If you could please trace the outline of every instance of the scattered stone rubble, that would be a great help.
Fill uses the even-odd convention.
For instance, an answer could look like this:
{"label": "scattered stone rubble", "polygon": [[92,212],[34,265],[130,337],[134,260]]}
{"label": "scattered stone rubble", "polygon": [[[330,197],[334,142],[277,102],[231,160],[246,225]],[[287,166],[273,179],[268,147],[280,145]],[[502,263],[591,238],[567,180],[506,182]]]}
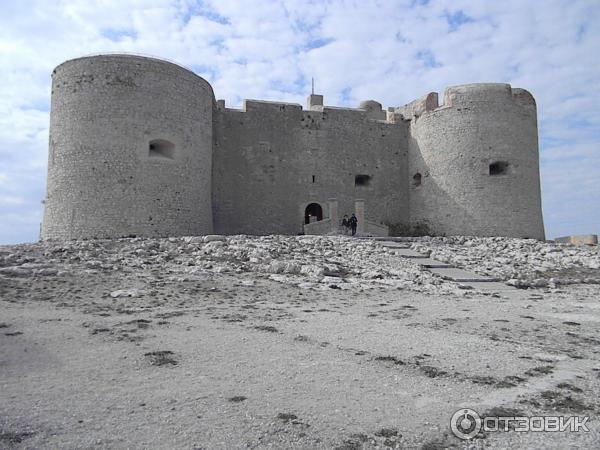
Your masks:
{"label": "scattered stone rubble", "polygon": [[[137,277],[152,277],[159,273],[164,280],[189,281],[200,275],[226,273],[240,276],[240,285],[253,286],[253,278],[266,278],[307,289],[370,289],[378,287],[413,290],[421,292],[465,294],[456,283],[442,280],[409,259],[398,257],[376,241],[338,236],[228,236],[211,235],[191,237],[154,239],[139,238],[58,242],[48,241],[39,243],[0,247],[0,276],[9,277],[57,276],[111,272],[135,273]],[[411,238],[413,249],[440,261],[500,279],[519,287],[551,287],[561,284],[584,283],[600,283],[600,253],[598,247],[580,247],[522,239],[455,237]],[[139,296],[139,291],[125,287],[110,294],[113,298]]]}
{"label": "scattered stone rubble", "polygon": [[530,239],[501,238],[497,237],[485,238],[456,236],[458,237],[430,237],[414,238],[411,246],[413,250],[423,253],[436,260],[452,264],[479,274],[497,278],[517,287],[552,287],[569,284],[600,284],[600,246],[575,246],[547,241],[547,242]]}

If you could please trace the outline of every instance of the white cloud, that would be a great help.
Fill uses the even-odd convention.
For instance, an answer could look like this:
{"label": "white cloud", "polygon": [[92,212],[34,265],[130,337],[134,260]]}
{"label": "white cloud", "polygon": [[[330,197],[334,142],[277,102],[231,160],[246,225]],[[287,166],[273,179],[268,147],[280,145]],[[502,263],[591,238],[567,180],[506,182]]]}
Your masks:
{"label": "white cloud", "polygon": [[4,195],[0,195],[0,206],[2,206],[21,205],[25,203],[25,201],[22,197]]}
{"label": "white cloud", "polygon": [[[372,98],[388,106],[400,105],[431,91],[442,93],[445,86],[480,81],[502,81],[530,90],[538,100],[544,205],[548,235],[564,234],[572,229],[600,232],[600,202],[595,191],[600,178],[600,61],[596,56],[600,43],[600,7],[596,2],[552,0],[543,2],[458,0],[441,0],[428,2],[335,0],[327,1],[210,0],[202,3],[191,0],[67,0],[52,2],[39,0],[3,3],[3,26],[0,30],[0,153],[0,198],[21,198],[22,204],[5,205],[0,241],[36,239],[38,230],[30,218],[39,218],[44,189],[51,69],[66,59],[92,53],[124,51],[164,57],[194,69],[212,83],[217,98],[225,98],[230,106],[240,106],[243,98],[259,98],[303,103],[314,76],[318,92],[324,94],[327,105],[354,106],[361,100]],[[24,225],[18,218],[27,217]]]}

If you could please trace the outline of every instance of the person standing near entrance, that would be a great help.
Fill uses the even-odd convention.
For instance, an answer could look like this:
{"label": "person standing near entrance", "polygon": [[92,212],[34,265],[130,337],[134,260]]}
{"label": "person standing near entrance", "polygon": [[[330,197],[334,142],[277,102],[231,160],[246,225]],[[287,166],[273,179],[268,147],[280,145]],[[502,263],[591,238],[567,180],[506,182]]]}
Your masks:
{"label": "person standing near entrance", "polygon": [[347,215],[344,215],[344,216],[341,223],[342,227],[342,230],[345,235],[347,235],[350,226],[349,221],[349,219]]}
{"label": "person standing near entrance", "polygon": [[349,220],[350,228],[351,226],[352,235],[353,237],[356,233],[356,232],[358,221],[354,213],[353,213],[350,218]]}

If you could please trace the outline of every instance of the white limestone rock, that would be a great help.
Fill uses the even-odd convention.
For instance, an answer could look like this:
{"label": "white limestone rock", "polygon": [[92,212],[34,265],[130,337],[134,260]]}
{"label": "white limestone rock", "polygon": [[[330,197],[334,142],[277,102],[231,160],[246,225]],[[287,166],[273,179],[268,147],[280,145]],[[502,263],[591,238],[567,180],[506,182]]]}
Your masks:
{"label": "white limestone rock", "polygon": [[130,289],[121,289],[110,292],[110,296],[113,298],[132,297],[140,297],[143,293],[141,290],[134,288]]}
{"label": "white limestone rock", "polygon": [[203,241],[206,243],[210,242],[214,242],[219,241],[224,242],[228,239],[225,236],[221,235],[207,235],[203,237]]}

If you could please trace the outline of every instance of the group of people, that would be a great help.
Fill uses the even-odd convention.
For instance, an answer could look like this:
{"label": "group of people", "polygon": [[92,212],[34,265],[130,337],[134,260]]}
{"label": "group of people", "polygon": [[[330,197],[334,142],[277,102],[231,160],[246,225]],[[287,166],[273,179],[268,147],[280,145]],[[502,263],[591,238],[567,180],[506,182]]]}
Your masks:
{"label": "group of people", "polygon": [[344,215],[341,223],[344,234],[348,234],[351,230],[351,234],[353,237],[356,233],[358,221],[354,213],[349,218],[348,215]]}

